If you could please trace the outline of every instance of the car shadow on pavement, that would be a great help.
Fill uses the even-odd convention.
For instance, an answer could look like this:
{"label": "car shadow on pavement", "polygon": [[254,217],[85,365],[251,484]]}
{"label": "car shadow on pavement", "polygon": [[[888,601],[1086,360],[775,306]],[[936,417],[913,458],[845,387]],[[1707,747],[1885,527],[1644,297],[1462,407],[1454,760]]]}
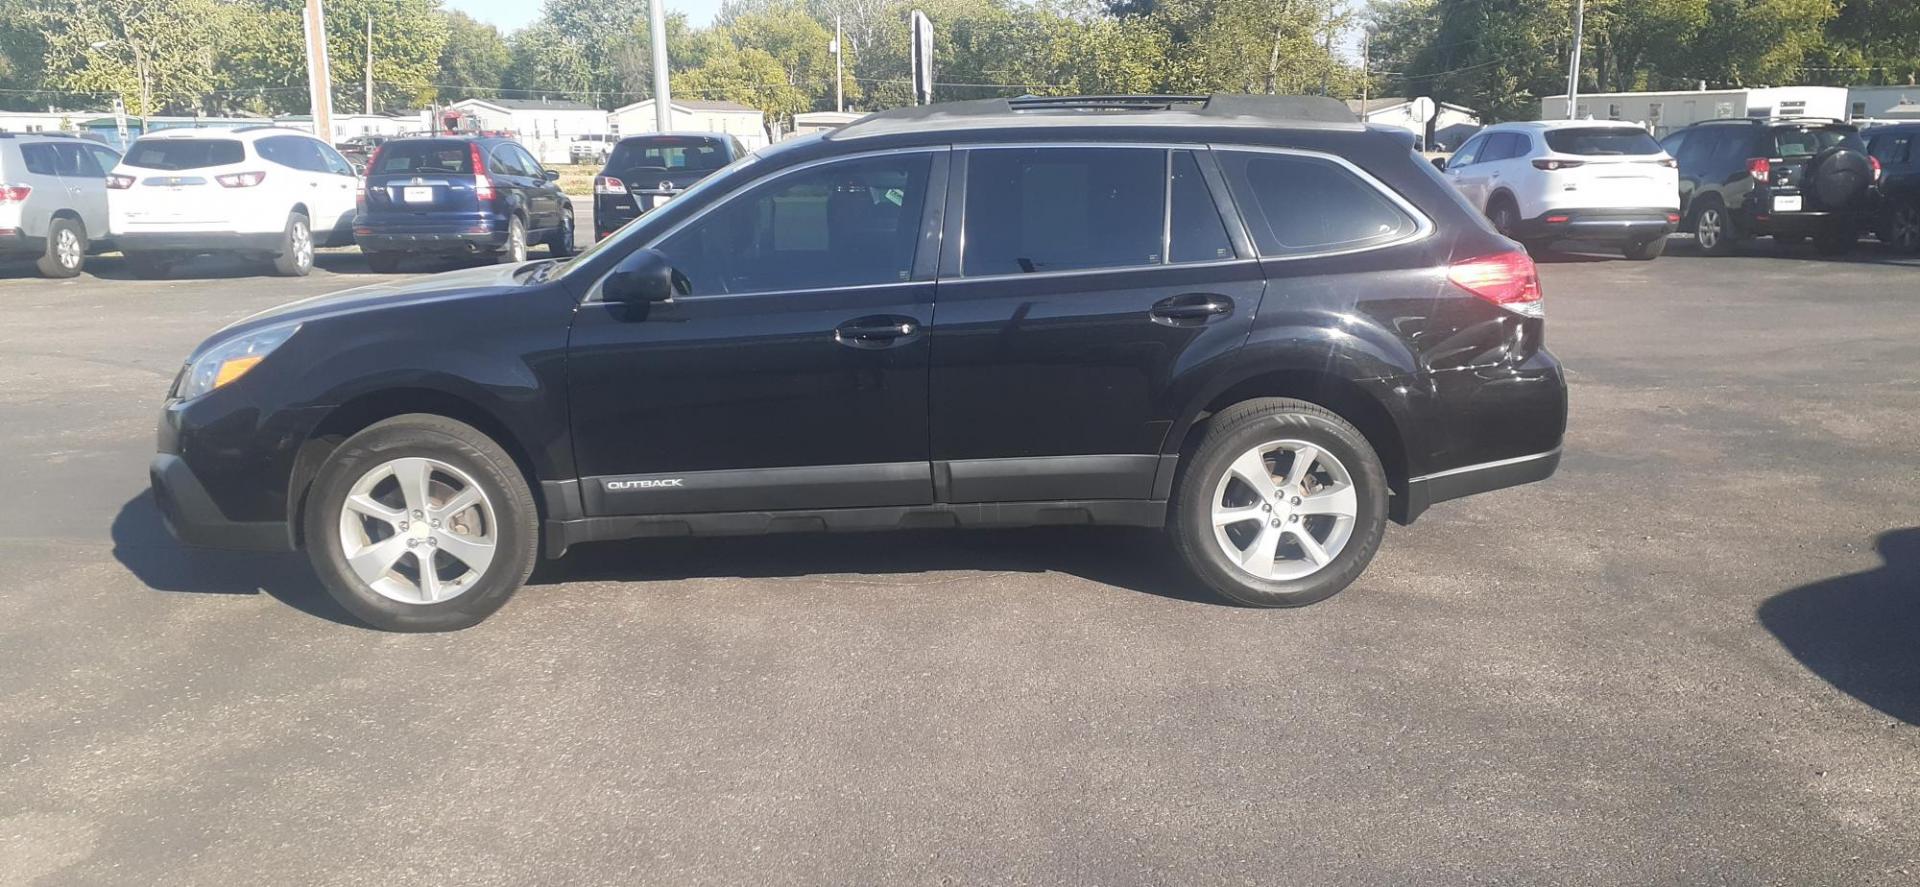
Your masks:
{"label": "car shadow on pavement", "polygon": [[1911,724],[1920,725],[1920,527],[1883,533],[1875,542],[1884,563],[1879,569],[1827,579],[1787,591],[1768,599],[1758,610],[1758,619],[1800,663],[1838,689],[1881,712]]}
{"label": "car shadow on pavement", "polygon": [[817,575],[899,576],[954,571],[1064,573],[1105,585],[1189,603],[1232,606],[1185,570],[1163,533],[1133,528],[1058,527],[1011,530],[898,531],[879,533],[690,538],[576,545],[562,560],[546,562],[534,573],[535,584],[580,581],[655,581],[694,578],[784,578]]}
{"label": "car shadow on pavement", "polygon": [[[203,255],[183,259],[162,278],[145,278],[135,275],[122,257],[117,254],[89,257],[84,273],[103,280],[151,282],[173,282],[210,279],[273,278],[267,261],[220,255]],[[365,275],[373,273],[358,250],[338,252],[315,252],[314,268],[340,275]]]}
{"label": "car shadow on pavement", "polygon": [[165,528],[151,491],[144,491],[123,505],[110,526],[114,558],[150,589],[166,592],[242,595],[264,593],[304,613],[346,625],[366,627],[328,597],[302,556],[291,553],[230,552],[188,548],[178,543]]}

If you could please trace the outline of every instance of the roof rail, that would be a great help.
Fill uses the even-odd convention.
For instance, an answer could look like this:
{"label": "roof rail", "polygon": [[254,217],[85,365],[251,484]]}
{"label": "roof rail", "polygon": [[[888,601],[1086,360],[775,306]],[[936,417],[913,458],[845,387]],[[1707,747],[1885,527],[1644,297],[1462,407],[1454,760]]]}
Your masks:
{"label": "roof rail", "polygon": [[822,136],[834,141],[909,132],[950,131],[991,127],[1040,127],[1094,125],[1165,125],[1198,124],[1244,126],[1302,126],[1359,130],[1365,127],[1346,103],[1322,96],[1215,95],[1105,95],[1044,97],[1028,95],[1010,99],[984,99],[897,108],[870,114]]}
{"label": "roof rail", "polygon": [[63,138],[80,138],[77,134],[59,131],[50,132],[44,131],[33,131],[17,133],[8,131],[0,131],[0,137],[9,139],[21,136]]}
{"label": "roof rail", "polygon": [[1046,110],[1171,110],[1177,105],[1204,106],[1210,97],[1202,95],[1150,95],[1146,94],[1124,95],[1050,96],[1044,97],[1029,94],[1006,100],[1011,111]]}

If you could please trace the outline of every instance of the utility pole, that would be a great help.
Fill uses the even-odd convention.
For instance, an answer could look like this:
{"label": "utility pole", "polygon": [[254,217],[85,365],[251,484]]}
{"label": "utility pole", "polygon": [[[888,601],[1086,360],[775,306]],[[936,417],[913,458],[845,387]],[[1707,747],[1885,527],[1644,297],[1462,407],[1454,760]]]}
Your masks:
{"label": "utility pole", "polygon": [[1583,34],[1584,0],[1577,0],[1573,22],[1573,43],[1569,68],[1566,116],[1568,120],[1577,119],[1577,95]]}
{"label": "utility pole", "polygon": [[310,102],[315,134],[324,140],[331,142],[331,86],[322,0],[306,0],[303,16],[308,67]]}
{"label": "utility pole", "polygon": [[364,76],[364,110],[366,114],[371,115],[375,113],[373,84],[373,15],[369,9],[366,21],[366,48]]}
{"label": "utility pole", "polygon": [[842,50],[842,32],[841,17],[836,13],[834,37],[830,47],[836,62],[835,96],[836,100],[836,112],[844,112],[843,89],[842,82],[844,78]]}
{"label": "utility pole", "polygon": [[664,9],[664,0],[649,0],[651,51],[653,71],[653,89],[656,108],[656,130],[664,134],[671,129],[670,95]]}
{"label": "utility pole", "polygon": [[1370,30],[1363,30],[1362,46],[1361,85],[1361,110],[1363,121],[1366,115],[1370,81]]}

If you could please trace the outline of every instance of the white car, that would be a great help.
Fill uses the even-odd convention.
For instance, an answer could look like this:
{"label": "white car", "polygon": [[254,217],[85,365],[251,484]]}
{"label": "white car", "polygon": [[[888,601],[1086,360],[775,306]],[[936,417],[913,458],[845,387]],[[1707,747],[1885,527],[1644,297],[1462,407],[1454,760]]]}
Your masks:
{"label": "white car", "polygon": [[330,145],[300,130],[264,126],[233,129],[172,129],[149,134],[136,140],[107,177],[109,229],[136,276],[163,277],[175,261],[195,254],[228,253],[254,256],[270,261],[276,274],[301,277],[312,268],[314,246],[351,244],[358,178],[350,164]]}
{"label": "white car", "polygon": [[1647,260],[1659,256],[1680,219],[1677,162],[1638,124],[1611,121],[1569,120],[1507,123],[1486,127],[1466,142],[1445,162],[1445,175],[1471,204],[1483,211],[1501,233],[1530,245],[1543,245],[1565,238],[1619,244],[1628,259]]}

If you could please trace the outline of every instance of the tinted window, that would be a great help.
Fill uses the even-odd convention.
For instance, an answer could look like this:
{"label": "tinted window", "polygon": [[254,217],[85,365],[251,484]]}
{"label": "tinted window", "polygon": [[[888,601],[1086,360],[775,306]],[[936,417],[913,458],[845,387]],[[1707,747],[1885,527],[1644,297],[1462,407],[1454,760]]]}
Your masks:
{"label": "tinted window", "polygon": [[20,148],[25,167],[28,173],[47,176],[57,175],[58,158],[53,146],[49,144],[22,144]]}
{"label": "tinted window", "polygon": [[1041,148],[972,150],[967,176],[962,273],[976,276],[1161,264],[1166,188],[1165,151],[1122,148]]}
{"label": "tinted window", "polygon": [[1475,136],[1451,156],[1448,163],[1449,167],[1462,167],[1476,162],[1479,153],[1486,141],[1487,136]]}
{"label": "tinted window", "polygon": [[1484,154],[1478,159],[1482,162],[1488,162],[1515,158],[1527,152],[1527,138],[1519,133],[1503,132],[1494,134],[1490,139]]}
{"label": "tinted window", "polygon": [[187,170],[240,163],[246,158],[242,142],[225,139],[187,139],[143,138],[135,141],[122,161],[125,165],[143,168],[165,170]]}
{"label": "tinted window", "polygon": [[1243,152],[1222,152],[1218,155],[1256,244],[1263,256],[1360,248],[1389,242],[1412,234],[1418,227],[1416,221],[1376,188],[1338,162],[1306,156]]}
{"label": "tinted window", "polygon": [[1774,135],[1774,156],[1786,158],[1811,156],[1832,147],[1843,146],[1856,150],[1865,150],[1856,133],[1838,129],[1805,129],[1801,130],[1775,130]]}
{"label": "tinted window", "polygon": [[1912,134],[1900,133],[1902,134],[1884,135],[1873,139],[1870,153],[1885,164],[1905,163],[1909,158],[1913,138]]}
{"label": "tinted window", "polygon": [[1716,133],[1718,137],[1714,144],[1711,165],[1715,169],[1728,169],[1743,166],[1748,158],[1755,156],[1754,146],[1755,132],[1747,127],[1728,127]]}
{"label": "tinted window", "polygon": [[539,161],[529,152],[519,145],[507,145],[509,150],[526,175],[533,177],[540,177],[544,170]]}
{"label": "tinted window", "polygon": [[1582,155],[1644,155],[1661,153],[1661,146],[1644,130],[1615,127],[1602,128],[1575,128],[1546,130],[1544,137],[1549,148],[1557,153]]}
{"label": "tinted window", "polygon": [[1712,159],[1716,148],[1720,143],[1722,134],[1711,128],[1690,130],[1680,147],[1680,151],[1675,156],[1683,166],[1692,169],[1699,169]]}
{"label": "tinted window", "polygon": [[85,145],[86,150],[93,154],[98,167],[104,171],[110,171],[119,163],[121,158],[120,154],[106,147],[97,145]]}
{"label": "tinted window", "polygon": [[58,144],[53,146],[56,152],[58,173],[63,176],[82,178],[104,178],[105,171],[99,167],[92,153],[82,144]]}
{"label": "tinted window", "polygon": [[1660,147],[1672,157],[1679,158],[1682,152],[1682,147],[1686,143],[1689,131],[1683,130],[1669,136],[1660,142]]}
{"label": "tinted window", "polygon": [[531,173],[522,166],[519,157],[515,155],[510,145],[500,144],[493,147],[489,154],[489,172],[497,175],[514,176],[527,176]]}
{"label": "tinted window", "polygon": [[472,144],[464,141],[446,140],[406,140],[388,142],[382,145],[377,167],[369,174],[472,174]]}
{"label": "tinted window", "polygon": [[720,139],[662,136],[625,139],[616,144],[607,163],[608,168],[617,172],[637,168],[658,168],[668,170],[718,170],[729,162],[728,151]]}
{"label": "tinted window", "polygon": [[317,143],[312,140],[295,136],[276,136],[260,139],[254,146],[261,159],[286,167],[306,171],[325,171],[325,165],[317,150]]}
{"label": "tinted window", "polygon": [[1194,155],[1189,151],[1175,151],[1173,155],[1170,195],[1171,211],[1169,252],[1173,262],[1211,261],[1235,257],[1225,226]]}
{"label": "tinted window", "polygon": [[352,176],[356,174],[351,165],[338,151],[327,145],[319,143],[318,150],[327,171],[335,174]]}
{"label": "tinted window", "polygon": [[689,280],[693,296],[811,289],[902,282],[911,276],[931,161],[926,153],[842,161],[786,175],[728,201],[663,242],[659,248]]}

